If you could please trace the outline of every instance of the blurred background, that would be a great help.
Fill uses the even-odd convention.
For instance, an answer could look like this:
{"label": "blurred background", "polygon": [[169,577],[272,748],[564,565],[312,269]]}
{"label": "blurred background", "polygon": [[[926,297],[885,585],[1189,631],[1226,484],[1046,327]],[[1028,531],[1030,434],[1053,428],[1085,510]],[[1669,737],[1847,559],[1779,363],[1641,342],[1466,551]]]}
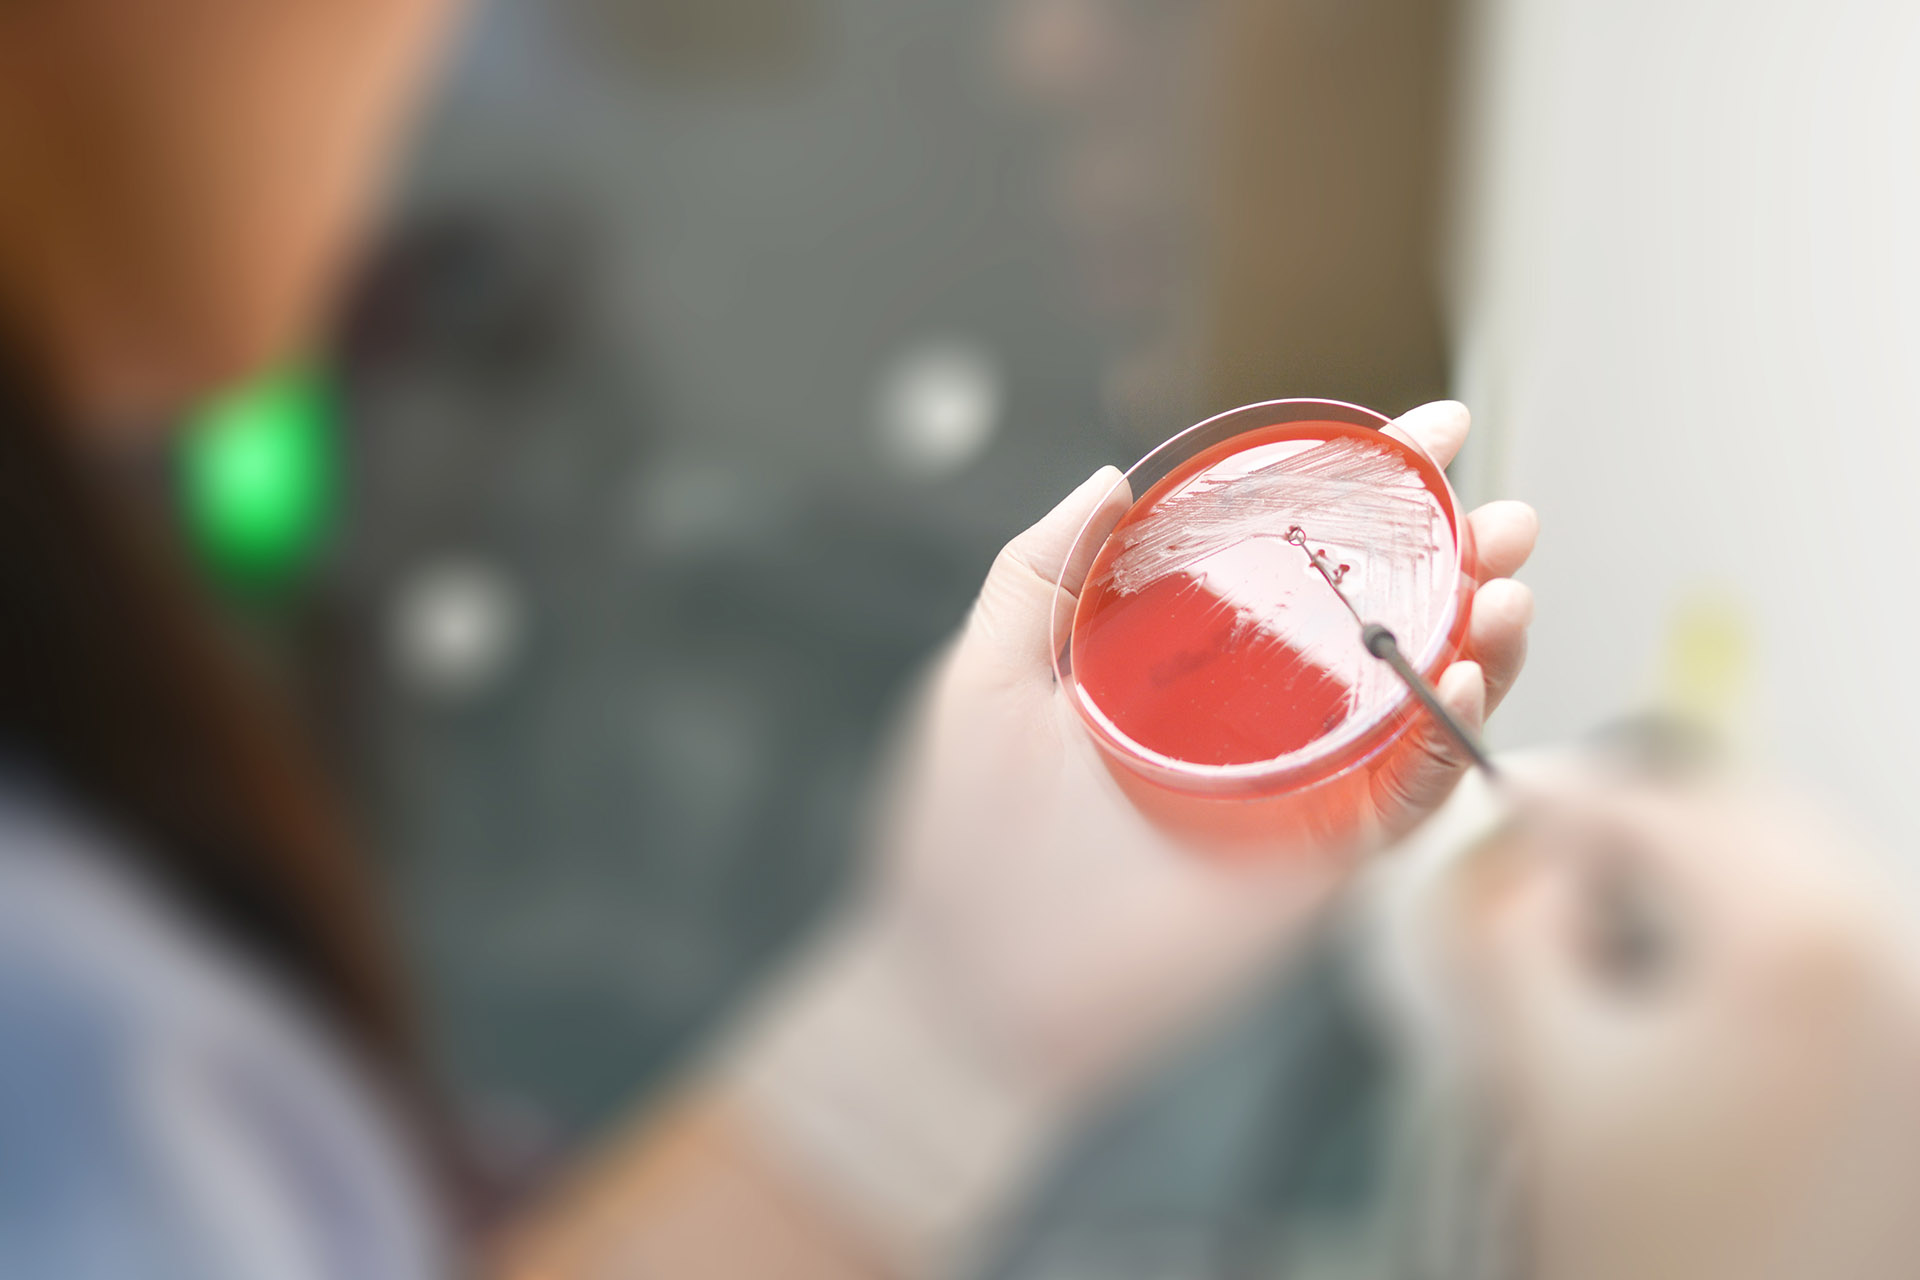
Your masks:
{"label": "blurred background", "polygon": [[[446,1063],[503,1165],[535,1171],[668,1071],[814,916],[854,854],[871,766],[911,679],[960,620],[994,550],[1102,462],[1124,463],[1209,413],[1258,399],[1322,395],[1394,413],[1447,394],[1469,402],[1477,427],[1454,476],[1465,500],[1524,496],[1543,514],[1533,662],[1492,735],[1503,746],[1559,741],[1647,710],[1681,714],[1837,790],[1888,839],[1914,846],[1904,729],[1920,678],[1867,650],[1916,621],[1900,584],[1920,535],[1908,386],[1920,346],[1920,9],[1885,0],[613,0],[522,0],[479,5],[417,146],[403,196],[326,350],[206,407],[178,459],[182,508],[233,608],[299,675],[396,881]],[[1338,936],[1282,992],[1139,1097],[1042,1199],[1001,1264],[1005,1276],[1382,1275],[1396,1071]]]}

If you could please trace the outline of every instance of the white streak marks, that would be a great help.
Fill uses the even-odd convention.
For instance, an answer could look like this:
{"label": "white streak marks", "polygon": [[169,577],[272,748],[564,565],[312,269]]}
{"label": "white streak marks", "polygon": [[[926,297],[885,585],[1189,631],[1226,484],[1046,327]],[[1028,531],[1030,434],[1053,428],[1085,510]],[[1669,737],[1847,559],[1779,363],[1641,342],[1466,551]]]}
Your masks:
{"label": "white streak marks", "polygon": [[1260,463],[1273,449],[1259,446],[1212,468],[1162,500],[1148,516],[1118,532],[1106,576],[1113,592],[1130,596],[1171,575],[1183,575],[1219,597],[1238,616],[1237,643],[1257,643],[1264,637],[1285,640],[1352,685],[1357,710],[1377,697],[1398,696],[1391,678],[1359,648],[1353,624],[1298,547],[1285,541],[1293,526],[1304,528],[1313,547],[1352,567],[1342,585],[1363,615],[1393,628],[1411,652],[1421,650],[1433,633],[1447,593],[1435,591],[1434,572],[1448,531],[1444,515],[1419,473],[1386,443],[1344,435]]}
{"label": "white streak marks", "polygon": [[1119,549],[1109,568],[1114,591],[1131,595],[1171,573],[1192,571],[1214,555],[1255,538],[1284,538],[1295,524],[1306,530],[1313,544],[1423,561],[1433,549],[1433,500],[1418,474],[1387,447],[1351,437],[1339,437],[1244,474],[1205,473],[1161,502],[1149,517],[1117,534]]}

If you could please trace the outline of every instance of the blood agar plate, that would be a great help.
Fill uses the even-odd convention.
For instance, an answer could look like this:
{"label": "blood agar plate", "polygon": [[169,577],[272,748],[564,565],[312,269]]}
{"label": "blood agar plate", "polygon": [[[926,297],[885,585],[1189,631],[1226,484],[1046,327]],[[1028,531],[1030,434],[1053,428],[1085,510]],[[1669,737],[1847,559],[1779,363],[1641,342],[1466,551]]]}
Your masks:
{"label": "blood agar plate", "polygon": [[1062,685],[1116,777],[1147,815],[1185,834],[1237,845],[1337,840],[1366,821],[1370,788],[1413,742],[1408,731],[1424,714],[1391,669],[1363,649],[1356,620],[1289,535],[1297,527],[1341,569],[1341,587],[1363,617],[1390,627],[1414,666],[1431,680],[1460,653],[1471,586],[1467,528],[1443,472],[1419,447],[1383,430],[1388,420],[1369,410],[1329,401],[1291,400],[1248,406],[1202,423],[1161,446],[1127,473],[1136,499],[1100,548],[1055,651]]}

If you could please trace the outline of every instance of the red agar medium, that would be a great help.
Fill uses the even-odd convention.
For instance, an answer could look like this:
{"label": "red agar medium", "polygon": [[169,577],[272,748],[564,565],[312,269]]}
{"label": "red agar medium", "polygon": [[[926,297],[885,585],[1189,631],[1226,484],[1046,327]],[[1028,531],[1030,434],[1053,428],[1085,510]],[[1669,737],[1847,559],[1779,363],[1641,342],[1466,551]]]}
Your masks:
{"label": "red agar medium", "polygon": [[[1361,614],[1392,629],[1414,664],[1433,675],[1457,654],[1465,620],[1456,504],[1439,468],[1416,447],[1360,422],[1309,418],[1255,426],[1194,453],[1139,496],[1095,557],[1072,619],[1067,666],[1077,706],[1107,755],[1164,787],[1245,796],[1308,790],[1357,764],[1375,764],[1415,717],[1406,688],[1388,667],[1364,650],[1354,616],[1287,535],[1297,526],[1344,571],[1340,584]],[[1322,829],[1340,817],[1322,807],[1301,822]]]}

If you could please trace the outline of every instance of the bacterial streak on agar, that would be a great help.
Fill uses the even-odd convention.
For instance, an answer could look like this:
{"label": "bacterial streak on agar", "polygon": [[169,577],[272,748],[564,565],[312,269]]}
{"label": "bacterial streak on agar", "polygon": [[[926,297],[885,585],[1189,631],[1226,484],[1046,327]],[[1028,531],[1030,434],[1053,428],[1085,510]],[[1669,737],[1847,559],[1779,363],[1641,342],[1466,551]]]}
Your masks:
{"label": "bacterial streak on agar", "polygon": [[1203,475],[1160,503],[1153,517],[1118,533],[1118,551],[1110,566],[1113,588],[1123,594],[1135,592],[1170,573],[1191,569],[1216,554],[1260,536],[1283,536],[1293,524],[1312,523],[1320,538],[1337,545],[1369,548],[1389,558],[1423,566],[1426,558],[1405,553],[1433,548],[1432,498],[1419,479],[1393,452],[1376,442],[1339,436],[1248,471]]}
{"label": "bacterial streak on agar", "polygon": [[[1442,522],[1430,491],[1387,442],[1350,433],[1278,449],[1261,449],[1196,476],[1157,502],[1150,516],[1117,531],[1104,585],[1119,596],[1135,595],[1176,574],[1191,587],[1210,593],[1212,606],[1235,618],[1230,644],[1264,646],[1276,641],[1308,652],[1325,647],[1327,638],[1312,612],[1281,608],[1256,548],[1263,541],[1282,538],[1294,524],[1311,524],[1316,536],[1353,561],[1365,556],[1366,570],[1352,586],[1369,612],[1409,636],[1429,636],[1437,620],[1433,570]],[[1335,661],[1350,707],[1377,704],[1395,685],[1371,663],[1345,670]]]}

